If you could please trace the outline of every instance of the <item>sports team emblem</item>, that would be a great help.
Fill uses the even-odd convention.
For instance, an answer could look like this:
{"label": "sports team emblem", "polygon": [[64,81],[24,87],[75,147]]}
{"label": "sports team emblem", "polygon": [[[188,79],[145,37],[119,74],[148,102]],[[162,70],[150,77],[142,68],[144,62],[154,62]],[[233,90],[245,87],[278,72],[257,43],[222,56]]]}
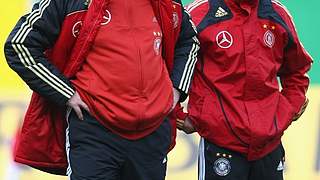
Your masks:
{"label": "sports team emblem", "polygon": [[275,37],[273,33],[269,30],[265,32],[264,37],[264,41],[265,45],[271,48],[272,48],[275,42]]}
{"label": "sports team emblem", "polygon": [[233,38],[231,34],[227,31],[222,31],[218,33],[216,37],[216,40],[217,44],[219,47],[224,49],[229,48],[232,46],[233,42]]}
{"label": "sports team emblem", "polygon": [[173,14],[173,22],[174,28],[177,28],[179,24],[179,17],[177,13],[175,11]]}
{"label": "sports team emblem", "polygon": [[159,32],[154,32],[154,35],[155,37],[153,45],[154,51],[157,56],[160,55],[160,49],[162,41],[162,34]]}
{"label": "sports team emblem", "polygon": [[103,23],[102,21],[101,25],[105,25],[109,24],[112,18],[110,11],[106,10],[106,13],[103,17]]}
{"label": "sports team emblem", "polygon": [[225,176],[229,174],[231,170],[231,168],[230,161],[228,159],[224,158],[220,158],[218,159],[214,162],[214,166],[213,168],[216,174],[220,176]]}
{"label": "sports team emblem", "polygon": [[80,30],[82,26],[82,21],[79,21],[75,23],[72,29],[72,34],[75,38],[78,37],[78,36],[80,32]]}

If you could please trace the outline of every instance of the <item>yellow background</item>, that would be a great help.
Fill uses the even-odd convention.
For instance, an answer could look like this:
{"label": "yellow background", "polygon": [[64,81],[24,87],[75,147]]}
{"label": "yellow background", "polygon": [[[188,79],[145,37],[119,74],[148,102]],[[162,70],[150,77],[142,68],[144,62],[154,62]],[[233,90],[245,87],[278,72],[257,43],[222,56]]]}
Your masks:
{"label": "yellow background", "polygon": [[[9,69],[5,61],[3,53],[3,44],[10,31],[21,15],[25,13],[30,6],[30,2],[26,2],[26,0],[13,0],[11,1],[5,1],[0,7],[0,45],[1,49],[0,54],[0,149],[0,179],[7,180],[60,180],[66,180],[67,178],[59,176],[54,176],[23,166],[18,166],[12,162],[11,145],[18,127],[22,120],[25,109],[30,95],[30,91],[14,72]],[[309,106],[302,118],[292,124],[286,133],[283,139],[286,150],[286,169],[285,174],[286,180],[320,180],[320,172],[316,170],[316,166],[319,162],[320,142],[319,122],[320,118],[320,85],[312,85],[308,93],[310,100]],[[193,180],[197,179],[197,151],[198,137],[196,134],[189,136],[179,133],[177,145],[173,152],[169,155],[167,179],[172,180],[184,179],[185,180]],[[315,79],[320,77],[311,77]]]}

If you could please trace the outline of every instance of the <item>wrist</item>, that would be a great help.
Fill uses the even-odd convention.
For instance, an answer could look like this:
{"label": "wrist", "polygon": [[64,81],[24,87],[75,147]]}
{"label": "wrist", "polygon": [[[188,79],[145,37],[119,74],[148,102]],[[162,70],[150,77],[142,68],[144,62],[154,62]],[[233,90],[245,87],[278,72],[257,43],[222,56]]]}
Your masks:
{"label": "wrist", "polygon": [[173,94],[174,102],[178,102],[180,98],[181,94],[177,89],[173,87]]}

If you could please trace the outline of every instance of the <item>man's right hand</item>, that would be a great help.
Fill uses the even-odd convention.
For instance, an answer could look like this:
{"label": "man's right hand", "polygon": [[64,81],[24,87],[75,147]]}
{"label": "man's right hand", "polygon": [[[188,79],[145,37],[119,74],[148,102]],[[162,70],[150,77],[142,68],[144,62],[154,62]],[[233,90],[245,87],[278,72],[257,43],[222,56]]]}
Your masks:
{"label": "man's right hand", "polygon": [[89,109],[85,102],[82,101],[81,98],[77,92],[75,92],[75,94],[68,100],[67,105],[68,106],[72,108],[75,112],[80,120],[83,120],[83,116],[81,108],[82,109],[83,109],[90,113]]}

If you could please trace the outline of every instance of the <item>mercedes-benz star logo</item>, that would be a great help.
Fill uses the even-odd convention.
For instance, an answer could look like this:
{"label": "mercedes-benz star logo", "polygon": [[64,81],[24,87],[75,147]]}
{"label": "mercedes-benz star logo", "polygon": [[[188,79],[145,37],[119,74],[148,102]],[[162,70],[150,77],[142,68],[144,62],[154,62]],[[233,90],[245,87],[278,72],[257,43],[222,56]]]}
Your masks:
{"label": "mercedes-benz star logo", "polygon": [[225,49],[231,47],[233,43],[233,38],[231,34],[229,32],[225,31],[222,31],[218,33],[216,37],[216,41],[218,46],[221,48]]}

